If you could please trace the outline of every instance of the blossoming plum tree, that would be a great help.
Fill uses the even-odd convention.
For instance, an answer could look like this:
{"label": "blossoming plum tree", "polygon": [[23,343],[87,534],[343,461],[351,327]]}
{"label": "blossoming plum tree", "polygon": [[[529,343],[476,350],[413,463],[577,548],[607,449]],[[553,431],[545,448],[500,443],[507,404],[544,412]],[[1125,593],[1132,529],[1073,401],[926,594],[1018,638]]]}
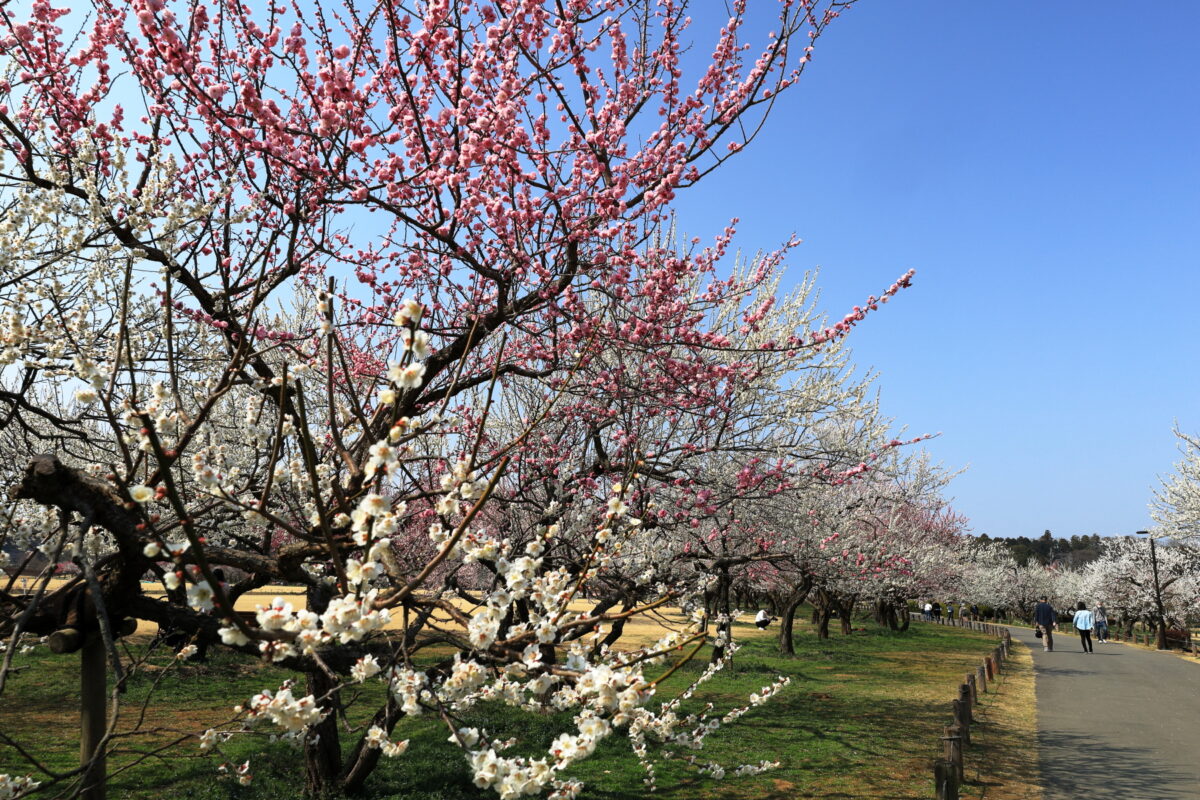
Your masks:
{"label": "blossoming plum tree", "polygon": [[1113,617],[1114,625],[1119,620],[1125,623],[1131,632],[1134,621],[1143,621],[1154,629],[1160,648],[1166,648],[1166,629],[1170,627],[1183,625],[1197,610],[1198,582],[1200,578],[1200,557],[1192,546],[1177,544],[1157,547],[1152,555],[1148,540],[1129,537],[1116,537],[1104,540],[1101,557],[1087,565],[1067,586],[1074,590],[1064,598],[1068,603],[1097,601],[1105,603]]}
{"label": "blossoming plum tree", "polygon": [[1200,439],[1176,429],[1175,433],[1183,457],[1175,465],[1175,473],[1162,480],[1161,486],[1155,493],[1151,508],[1152,517],[1172,538],[1184,540],[1200,538]]}
{"label": "blossoming plum tree", "polygon": [[[649,708],[657,683],[644,670],[710,633],[704,574],[647,570],[646,552],[697,522],[707,536],[723,508],[737,526],[753,503],[793,485],[814,458],[803,426],[854,408],[862,393],[839,378],[838,340],[911,280],[909,274],[832,325],[819,322],[805,296],[777,297],[784,248],[730,271],[733,225],[706,247],[667,234],[671,199],[747,146],[779,94],[793,85],[845,0],[779,0],[775,29],[751,51],[747,3],[735,2],[705,61],[688,61],[686,3],[600,0],[243,5],[225,0],[96,0],[86,11],[35,0],[27,14],[0,8],[0,198],[0,304],[4,469],[18,501],[6,508],[0,540],[26,560],[74,561],[79,577],[53,582],[51,567],[27,594],[3,588],[0,629],[8,638],[0,692],[21,635],[99,637],[119,678],[126,670],[113,643],[127,619],[144,619],[296,670],[303,679],[242,702],[238,730],[266,720],[304,743],[309,788],[359,790],[381,757],[405,752],[392,735],[401,718],[430,712],[445,721],[477,784],[506,796],[578,793],[563,771],[615,730],[626,731],[639,758],[695,745],[713,724],[680,714],[676,700]],[[496,740],[461,723],[464,711],[482,700],[575,710],[575,720],[542,758],[506,757]],[[666,603],[697,609],[654,645],[617,652],[595,631]],[[383,680],[389,696],[343,757],[338,721],[344,684]],[[275,600],[246,618],[233,605],[246,592],[280,581],[305,587],[304,604]],[[87,769],[39,776],[77,792],[93,777]],[[202,749],[216,752],[232,730],[197,732]],[[435,640],[456,651],[433,664],[417,654]],[[631,584],[620,605],[580,601]],[[787,384],[784,378],[805,365],[824,378]],[[147,574],[163,586],[163,598],[143,590]],[[115,690],[107,737],[122,716]]]}

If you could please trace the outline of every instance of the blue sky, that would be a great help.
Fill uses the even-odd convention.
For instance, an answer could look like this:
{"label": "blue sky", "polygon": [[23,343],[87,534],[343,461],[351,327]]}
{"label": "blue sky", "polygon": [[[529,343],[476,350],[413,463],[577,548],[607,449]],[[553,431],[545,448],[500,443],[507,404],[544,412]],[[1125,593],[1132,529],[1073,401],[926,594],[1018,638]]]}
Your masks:
{"label": "blue sky", "polygon": [[742,217],[738,242],[747,251],[776,246],[793,231],[806,241],[788,260],[796,275],[819,265],[823,307],[837,317],[914,266],[916,285],[858,327],[850,339],[858,363],[878,369],[884,411],[915,433],[943,431],[927,449],[949,467],[970,466],[949,491],[976,531],[997,535],[1122,535],[1148,526],[1151,490],[1178,458],[1171,426],[1200,431],[1199,316],[1191,309],[1200,291],[1200,88],[1194,58],[1200,3],[1177,0],[1137,6],[1107,2],[1004,3],[982,0],[863,0],[827,31],[808,71],[749,150],[679,198],[680,228],[689,235],[712,235],[733,216]]}

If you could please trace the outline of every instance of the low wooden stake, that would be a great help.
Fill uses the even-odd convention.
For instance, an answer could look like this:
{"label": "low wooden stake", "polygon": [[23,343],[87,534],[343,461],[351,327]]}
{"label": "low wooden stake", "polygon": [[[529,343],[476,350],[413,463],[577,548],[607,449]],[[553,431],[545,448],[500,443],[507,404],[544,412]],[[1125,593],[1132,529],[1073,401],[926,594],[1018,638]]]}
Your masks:
{"label": "low wooden stake", "polygon": [[959,787],[955,767],[952,763],[945,761],[937,761],[934,766],[935,789],[937,800],[959,800]]}
{"label": "low wooden stake", "polygon": [[943,739],[944,745],[944,759],[956,767],[957,777],[961,782],[963,775],[963,755],[961,731],[959,724],[945,726]]}

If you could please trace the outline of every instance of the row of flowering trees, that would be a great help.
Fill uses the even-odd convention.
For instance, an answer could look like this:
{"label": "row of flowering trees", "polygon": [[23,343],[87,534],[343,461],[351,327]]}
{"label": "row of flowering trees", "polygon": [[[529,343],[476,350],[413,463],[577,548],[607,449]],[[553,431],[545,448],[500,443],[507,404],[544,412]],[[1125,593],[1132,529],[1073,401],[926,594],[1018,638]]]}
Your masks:
{"label": "row of flowering trees", "polygon": [[[685,2],[477,0],[252,6],[223,0],[95,0],[87,10],[36,0],[26,8],[0,7],[0,450],[0,472],[12,498],[0,521],[0,544],[13,577],[0,586],[0,695],[10,691],[20,641],[72,630],[103,644],[117,679],[98,756],[131,721],[118,686],[141,663],[124,658],[115,641],[127,620],[142,620],[294,670],[295,680],[245,701],[232,728],[193,732],[207,752],[254,725],[271,725],[302,744],[309,790],[361,791],[380,759],[404,754],[393,733],[402,719],[429,713],[444,722],[476,784],[505,796],[578,794],[568,768],[618,730],[645,763],[695,748],[722,719],[680,714],[677,698],[648,702],[690,644],[713,643],[715,668],[731,656],[732,591],[745,580],[797,602],[816,590],[824,610],[866,600],[893,607],[936,580],[938,556],[962,526],[936,499],[942,475],[903,455],[841,342],[851,329],[910,283],[910,272],[832,324],[815,309],[810,279],[782,294],[784,248],[743,261],[733,254],[733,225],[707,245],[675,235],[670,201],[748,145],[779,95],[796,83],[820,37],[849,1],[779,0],[769,36],[741,1],[716,31],[690,31]],[[514,756],[463,718],[481,700],[573,711],[572,721],[541,756]],[[615,649],[627,620],[670,605],[686,615],[652,645]],[[30,781],[68,796],[98,779],[89,766],[57,772],[30,754]],[[344,725],[351,684],[381,680],[388,690],[364,727]],[[304,588],[304,603],[272,602],[249,617],[233,612],[239,596],[281,582]],[[687,60],[692,38],[704,46],[704,60]]]}
{"label": "row of flowering trees", "polygon": [[1185,628],[1196,623],[1200,615],[1200,552],[1196,548],[1196,537],[1200,527],[1200,445],[1196,438],[1176,430],[1182,455],[1173,474],[1162,480],[1160,487],[1154,494],[1150,508],[1156,526],[1138,536],[1115,537],[1102,540],[1100,557],[1078,569],[1059,569],[1044,573],[1045,594],[1053,598],[1066,610],[1083,601],[1090,606],[1103,603],[1111,620],[1124,627],[1128,636],[1136,622],[1143,622],[1154,631],[1160,648],[1166,647],[1168,630]]}

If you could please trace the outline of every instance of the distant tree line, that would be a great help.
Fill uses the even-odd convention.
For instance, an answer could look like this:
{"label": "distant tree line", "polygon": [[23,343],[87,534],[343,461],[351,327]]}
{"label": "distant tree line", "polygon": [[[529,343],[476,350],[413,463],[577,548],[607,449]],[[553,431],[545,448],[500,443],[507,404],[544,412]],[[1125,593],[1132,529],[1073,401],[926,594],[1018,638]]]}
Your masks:
{"label": "distant tree line", "polygon": [[1069,538],[1056,538],[1047,529],[1039,538],[1031,539],[1025,536],[1013,537],[989,537],[986,533],[978,537],[981,542],[997,542],[1005,546],[1018,564],[1024,566],[1033,563],[1045,565],[1057,561],[1068,566],[1079,566],[1095,560],[1100,556],[1101,542],[1099,534],[1085,535],[1074,535]]}

